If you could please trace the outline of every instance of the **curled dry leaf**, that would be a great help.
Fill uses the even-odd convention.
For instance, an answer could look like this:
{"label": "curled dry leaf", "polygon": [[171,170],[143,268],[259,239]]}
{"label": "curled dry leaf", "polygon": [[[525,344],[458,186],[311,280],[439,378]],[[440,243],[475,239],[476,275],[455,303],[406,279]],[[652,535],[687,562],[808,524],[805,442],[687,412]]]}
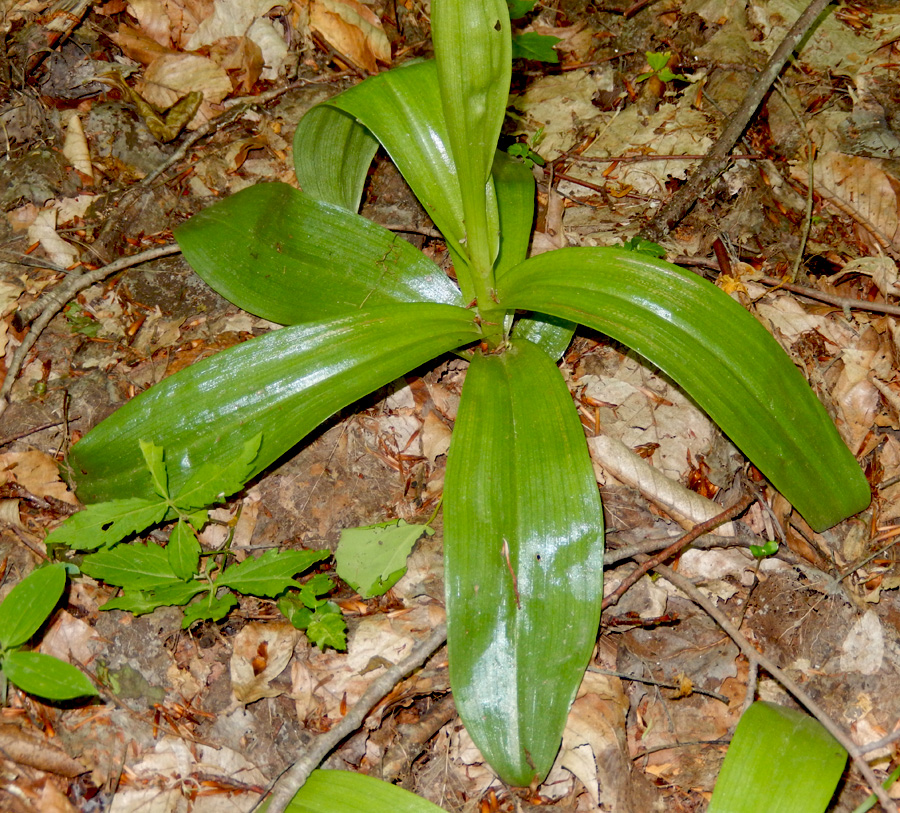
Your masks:
{"label": "curled dry leaf", "polygon": [[312,0],[309,7],[309,27],[339,54],[348,57],[357,66],[372,74],[378,71],[377,63],[389,65],[391,61],[390,44],[378,18],[370,9],[355,0]]}
{"label": "curled dry leaf", "polygon": [[54,458],[42,452],[36,451],[7,453],[0,455],[0,483],[16,482],[36,497],[51,497],[72,505],[78,505],[77,500],[60,478],[57,463]]}
{"label": "curled dry leaf", "polygon": [[24,730],[17,725],[2,723],[0,727],[0,749],[4,756],[20,764],[66,777],[74,777],[88,771],[81,763],[73,759],[64,751],[45,737],[31,731]]}
{"label": "curled dry leaf", "polygon": [[66,133],[63,149],[63,154],[71,163],[76,170],[93,182],[93,172],[88,145],[80,118],[76,111],[71,111],[67,124]]}
{"label": "curled dry leaf", "polygon": [[874,675],[881,669],[885,648],[884,635],[882,625],[874,610],[868,610],[851,627],[842,645],[840,660],[840,666],[841,672],[858,672],[864,675]]}
{"label": "curled dry leaf", "polygon": [[271,685],[273,680],[283,671],[290,661],[295,645],[301,634],[289,622],[273,623],[264,623],[250,622],[235,637],[231,662],[232,690],[238,702],[248,704],[265,697],[274,697],[283,693],[283,689]]}
{"label": "curled dry leaf", "polygon": [[33,222],[28,229],[28,239],[32,244],[38,241],[53,263],[61,268],[68,268],[77,262],[79,255],[78,250],[59,236],[56,231],[57,221],[57,210],[52,208],[47,208],[38,212]]}

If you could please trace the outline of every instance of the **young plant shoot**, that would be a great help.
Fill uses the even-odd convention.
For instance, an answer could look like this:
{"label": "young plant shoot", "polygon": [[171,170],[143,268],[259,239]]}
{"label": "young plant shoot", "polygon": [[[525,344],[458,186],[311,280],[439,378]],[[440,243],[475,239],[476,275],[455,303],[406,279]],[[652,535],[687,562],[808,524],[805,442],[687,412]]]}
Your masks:
{"label": "young plant shoot", "polygon": [[[70,460],[81,499],[97,503],[123,494],[153,498],[155,488],[141,454],[140,439],[166,447],[169,488],[176,494],[199,466],[233,460],[248,440],[262,436],[247,477],[258,475],[334,412],[449,350],[471,358],[449,455],[444,494],[444,538],[450,675],[457,708],[476,745],[506,783],[525,786],[546,776],[557,753],[567,713],[594,647],[600,616],[604,538],[601,501],[580,422],[557,363],[579,323],[630,346],[680,384],[816,530],[826,528],[867,507],[871,494],[859,466],[800,372],[765,329],[735,301],[700,277],[646,253],[612,248],[567,248],[526,259],[533,218],[534,180],[528,167],[496,149],[508,99],[511,65],[509,15],[504,0],[432,0],[435,58],[374,76],[306,113],[296,132],[293,155],[300,189],[281,183],[256,185],[206,209],[175,231],[188,263],[218,292],[252,314],[286,325],[173,375],[121,408],[74,446]],[[357,215],[367,169],[380,141],[447,241],[458,285],[411,244]]]}

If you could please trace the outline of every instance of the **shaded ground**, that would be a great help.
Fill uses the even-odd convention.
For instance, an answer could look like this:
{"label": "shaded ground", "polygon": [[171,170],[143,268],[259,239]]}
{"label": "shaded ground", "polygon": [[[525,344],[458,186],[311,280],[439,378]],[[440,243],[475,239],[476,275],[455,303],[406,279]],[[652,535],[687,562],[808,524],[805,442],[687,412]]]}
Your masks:
{"label": "shaded ground", "polygon": [[[692,549],[677,564],[757,646],[793,676],[860,745],[892,733],[900,715],[896,681],[900,666],[900,569],[892,547],[900,505],[899,391],[895,313],[900,245],[900,95],[896,81],[899,16],[872,4],[843,6],[820,25],[754,119],[736,160],[664,243],[668,257],[708,275],[761,319],[801,367],[866,470],[877,498],[868,513],[815,535],[772,489],[737,524],[739,547]],[[262,180],[293,180],[290,141],[296,121],[309,106],[354,83],[382,51],[371,29],[355,54],[302,3],[261,12],[286,45],[261,62],[253,48],[229,41],[228,87],[215,92],[154,62],[153,42],[176,59],[198,48],[176,20],[198,9],[150,2],[129,6],[113,1],[85,12],[61,41],[43,4],[5,9],[7,87],[1,90],[5,156],[0,168],[0,296],[7,370],[27,330],[13,318],[66,277],[171,241],[171,228],[216,199]],[[107,686],[96,705],[46,706],[12,688],[0,722],[3,810],[245,810],[311,740],[344,716],[385,661],[397,661],[442,618],[441,514],[434,536],[420,540],[405,578],[384,597],[363,602],[345,585],[335,593],[350,627],[349,653],[321,652],[284,622],[271,601],[245,597],[225,622],[181,629],[181,610],[166,607],[143,617],[98,610],[114,589],[79,577],[40,639],[41,650],[80,664]],[[529,794],[496,784],[454,715],[443,652],[397,690],[326,763],[397,781],[450,811],[704,809],[751,681],[747,662],[713,620],[667,581],[645,578],[625,595],[607,618],[558,763],[545,784]],[[550,164],[540,171],[536,251],[563,244],[614,245],[631,238],[706,153],[801,7],[798,1],[663,0],[635,10],[562,0],[520,21],[531,30],[560,37],[560,65],[517,61],[509,141],[544,135],[535,148]],[[74,510],[74,499],[57,483],[26,477],[17,453],[36,450],[54,460],[117,406],[175,370],[273,327],[220,299],[175,256],[137,265],[82,292],[45,329],[15,376],[0,423],[4,477],[0,550],[6,592],[43,558],[45,533]],[[432,516],[442,491],[444,460],[466,364],[448,357],[339,414],[215,516],[235,526],[234,544],[252,551],[275,546],[333,550],[342,529],[398,517],[423,524]],[[676,482],[726,506],[744,459],[670,382],[603,336],[579,333],[561,365],[580,409],[605,503],[611,549],[682,532],[669,517],[684,498],[664,495],[630,472],[643,460]],[[440,259],[444,248],[396,172],[381,156],[371,175],[363,212]],[[203,90],[206,100],[191,128],[214,122],[207,134],[176,155],[191,129],[163,143],[137,113],[143,97],[167,108],[160,89]],[[430,53],[427,3],[409,0],[374,4],[396,62]],[[263,646],[285,654],[287,666],[264,676],[262,699],[240,704],[233,693],[234,662]],[[638,82],[649,52],[669,51],[678,81]],[[833,809],[852,810],[869,792],[850,768]],[[757,573],[745,545],[779,539],[781,551]],[[142,98],[98,80],[113,63],[130,67],[126,81]],[[79,116],[89,157],[63,144],[73,110]],[[757,696],[792,703],[778,683],[763,673]],[[892,743],[870,754],[878,771],[889,772],[897,752]],[[87,770],[77,777],[48,759],[53,747]],[[608,569],[610,587],[635,565],[628,559]],[[809,296],[772,284],[789,275]],[[150,183],[143,180],[172,156],[177,160]],[[237,96],[234,120],[216,119]],[[215,546],[218,525],[203,540]]]}

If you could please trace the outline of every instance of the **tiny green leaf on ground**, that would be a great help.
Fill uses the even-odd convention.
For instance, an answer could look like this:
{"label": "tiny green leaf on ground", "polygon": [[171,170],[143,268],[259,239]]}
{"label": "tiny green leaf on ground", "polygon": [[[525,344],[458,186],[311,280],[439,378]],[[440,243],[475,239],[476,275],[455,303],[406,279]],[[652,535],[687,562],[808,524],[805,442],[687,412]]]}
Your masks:
{"label": "tiny green leaf on ground", "polygon": [[512,58],[524,58],[549,63],[559,63],[559,58],[553,47],[562,40],[556,37],[538,34],[534,32],[528,32],[512,37]]}
{"label": "tiny green leaf on ground", "polygon": [[347,630],[346,623],[337,605],[328,601],[324,606],[314,611],[305,628],[306,634],[310,641],[323,650],[328,647],[338,650],[346,650],[346,636]]}
{"label": "tiny green leaf on ground", "polygon": [[16,647],[28,641],[41,626],[53,610],[65,589],[66,575],[65,567],[60,564],[54,564],[34,571],[12,589],[0,606],[0,645],[6,648]]}
{"label": "tiny green leaf on ground", "polygon": [[226,617],[231,610],[238,604],[237,596],[229,592],[217,598],[210,595],[186,607],[184,611],[184,617],[182,621],[182,628],[186,629],[196,621],[201,620],[218,621]]}
{"label": "tiny green leaf on ground", "polygon": [[428,526],[410,525],[401,519],[393,521],[362,527],[343,530],[335,556],[337,574],[364,598],[368,598],[385,593],[406,573],[406,561],[415,543],[424,533],[430,536],[435,532]]}
{"label": "tiny green leaf on ground", "polygon": [[286,551],[270,550],[258,558],[250,559],[226,569],[217,581],[217,586],[226,586],[244,594],[265,597],[274,597],[288,588],[299,587],[292,577],[330,556],[328,551]]}
{"label": "tiny green leaf on ground", "polygon": [[23,691],[52,700],[65,700],[98,694],[88,678],[75,667],[54,657],[36,652],[14,651],[7,654],[3,660],[3,671],[10,680]]}

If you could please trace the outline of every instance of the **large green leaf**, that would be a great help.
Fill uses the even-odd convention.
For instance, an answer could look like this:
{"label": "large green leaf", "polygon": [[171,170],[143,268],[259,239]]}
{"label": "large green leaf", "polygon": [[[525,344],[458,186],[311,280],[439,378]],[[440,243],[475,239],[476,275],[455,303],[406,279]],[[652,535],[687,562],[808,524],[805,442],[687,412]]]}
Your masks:
{"label": "large green leaf", "polygon": [[441,103],[447,128],[449,146],[456,165],[463,206],[467,251],[478,274],[490,271],[497,254],[497,227],[496,210],[492,211],[487,190],[496,148],[508,101],[511,72],[511,44],[509,15],[504,0],[438,0],[432,10],[432,34],[436,58]]}
{"label": "large green leaf", "polygon": [[707,813],[757,813],[764,810],[768,813],[823,813],[827,808],[843,772],[848,754],[821,724],[804,712],[761,701],[753,704],[741,717],[720,772]]}
{"label": "large green leaf", "polygon": [[[319,769],[312,772],[304,785],[287,806],[285,813],[443,813],[442,809],[422,798],[402,788],[367,775],[345,771]],[[264,806],[259,813],[266,813]]]}
{"label": "large green leaf", "polygon": [[858,464],[836,431],[835,426],[803,377],[775,340],[746,310],[714,286],[686,270],[641,253],[614,249],[569,248],[537,256],[508,271],[498,283],[499,298],[506,306],[541,311],[592,327],[637,350],[682,386],[816,530],[822,530],[864,509],[870,502],[870,489]]}
{"label": "large green leaf", "polygon": [[[435,224],[447,240],[466,301],[471,301],[473,293],[466,274],[467,260],[463,208],[456,168],[448,142],[447,129],[441,106],[437,102],[439,95],[436,63],[429,61],[406,65],[370,78],[314,108],[307,115],[319,116],[320,106],[342,111],[358,121],[358,126],[369,131],[380,141]],[[343,124],[337,121],[333,137],[318,121],[308,127],[301,122],[294,139],[294,153],[317,155],[324,167],[341,161]],[[312,176],[321,169],[309,162],[306,168],[299,167],[298,178],[301,185],[316,190],[321,188]]]}
{"label": "large green leaf", "polygon": [[85,674],[75,667],[54,657],[40,653],[15,650],[5,656],[2,663],[2,669],[6,676],[23,691],[53,700],[68,700],[80,697],[96,695],[97,691]]}
{"label": "large green leaf", "polygon": [[204,210],[174,231],[181,249],[194,270],[220,294],[243,309],[284,325],[346,315],[363,307],[399,302],[428,302],[463,305],[462,296],[452,281],[430,260],[400,236],[334,204],[325,203],[282,183],[254,185]]}
{"label": "large green leaf", "polygon": [[366,176],[378,146],[378,142],[368,129],[361,125],[351,116],[334,107],[319,104],[303,116],[295,132],[293,153],[296,176],[304,192],[314,198],[340,206],[354,213],[358,211]]}
{"label": "large green leaf", "polygon": [[495,265],[496,273],[518,264],[526,258],[533,228],[535,200],[535,181],[531,170],[521,161],[514,159],[504,152],[496,151],[492,171],[498,210],[500,233],[499,252]]}
{"label": "large green leaf", "polygon": [[19,646],[28,641],[48,618],[62,595],[66,585],[66,570],[63,564],[53,564],[35,570],[23,580],[13,587],[0,606],[0,646],[7,648]]}
{"label": "large green leaf", "polygon": [[540,348],[526,341],[515,340],[505,352],[475,355],[466,378],[448,460],[445,491],[445,574],[450,674],[455,703],[470,735],[492,767],[509,784],[525,786],[547,774],[558,750],[567,714],[595,643],[602,599],[603,526],[599,495],[581,424],[559,371]]}
{"label": "large green leaf", "polygon": [[261,432],[262,444],[249,474],[261,472],[331,414],[435,356],[478,339],[481,334],[470,311],[453,306],[422,303],[367,308],[346,317],[280,329],[224,351],[165,379],[115,412],[74,446],[69,459],[82,501],[97,502],[128,495],[152,496],[152,482],[138,447],[141,438],[165,447],[170,490],[176,494],[198,466],[239,456],[245,443]]}

